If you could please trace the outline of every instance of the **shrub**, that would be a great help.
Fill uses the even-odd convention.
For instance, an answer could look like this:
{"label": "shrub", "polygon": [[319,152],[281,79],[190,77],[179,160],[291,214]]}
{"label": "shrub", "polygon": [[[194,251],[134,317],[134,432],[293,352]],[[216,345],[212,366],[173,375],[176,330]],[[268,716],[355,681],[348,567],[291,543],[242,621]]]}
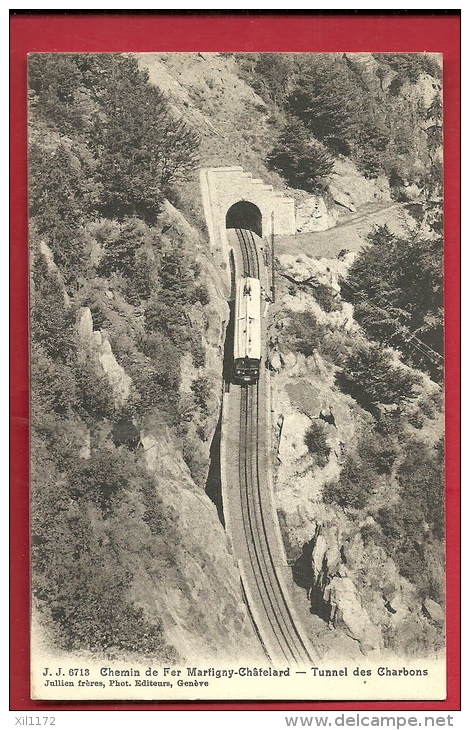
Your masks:
{"label": "shrub", "polygon": [[442,373],[442,364],[440,358],[443,352],[442,321],[442,239],[437,236],[426,238],[414,235],[397,239],[385,225],[369,236],[369,240],[373,245],[359,253],[350,269],[342,290],[342,297],[354,304],[355,317],[368,336],[380,342],[399,347],[410,364],[428,371],[434,379],[440,380]]}
{"label": "shrub", "polygon": [[206,360],[206,352],[203,344],[200,339],[193,337],[191,340],[191,353],[193,364],[195,368],[201,368],[205,366]]}
{"label": "shrub", "polygon": [[341,308],[341,303],[335,292],[331,287],[321,283],[318,283],[311,291],[317,302],[324,311],[328,313],[337,310]]}
{"label": "shrub", "polygon": [[108,419],[112,419],[115,413],[115,407],[113,391],[108,378],[104,372],[100,372],[98,365],[94,366],[90,360],[86,360],[77,364],[76,369],[76,378],[79,400],[81,407],[88,415],[97,420]]}
{"label": "shrub", "polygon": [[294,313],[290,314],[290,321],[287,330],[287,336],[294,350],[306,356],[311,356],[318,350],[323,338],[325,331],[324,327],[319,324],[315,316],[310,311]]}
{"label": "shrub", "polygon": [[31,394],[31,415],[34,421],[38,423],[44,413],[54,412],[59,415],[63,416],[72,414],[78,403],[77,390],[73,369],[64,363],[56,362],[49,358],[40,346],[33,344],[31,351],[31,368],[30,373],[31,381],[34,385]]}
{"label": "shrub", "polygon": [[307,446],[309,452],[314,458],[316,465],[322,468],[328,463],[328,459],[331,449],[327,442],[326,427],[322,421],[316,420],[311,423],[304,436],[304,441]]}
{"label": "shrub", "polygon": [[365,409],[376,413],[378,404],[391,405],[396,405],[413,398],[413,386],[420,380],[418,375],[394,362],[391,354],[376,344],[364,344],[359,345],[346,359],[342,371],[337,373],[337,381],[342,390],[350,395]]}
{"label": "shrub", "polygon": [[117,458],[117,453],[115,449],[100,448],[92,452],[90,459],[86,460],[78,460],[72,467],[68,475],[68,490],[70,495],[77,499],[85,498],[97,503],[104,512],[110,511],[112,498],[129,486],[130,479],[133,475],[133,469],[121,459]]}
{"label": "shrub", "polygon": [[31,317],[31,337],[34,342],[41,345],[45,352],[52,360],[64,363],[72,359],[76,351],[74,328],[75,311],[65,305],[64,296],[65,292],[56,272],[50,272],[42,255],[38,254],[35,260],[33,279],[35,289]]}
{"label": "shrub", "polygon": [[214,384],[210,378],[204,375],[202,375],[194,380],[191,385],[191,390],[193,394],[196,405],[201,411],[203,414],[207,415],[209,411],[209,405],[211,401],[214,390]]}
{"label": "shrub", "polygon": [[366,505],[379,479],[379,475],[375,472],[363,464],[348,456],[342,469],[338,481],[326,484],[323,491],[323,498],[326,503],[336,503],[343,507],[348,507],[356,509],[363,509]]}
{"label": "shrub", "polygon": [[201,283],[194,286],[194,291],[191,298],[193,304],[194,303],[198,302],[204,306],[208,305],[210,302],[209,292],[205,283]]}
{"label": "shrub", "polygon": [[398,446],[390,435],[384,435],[377,429],[366,432],[362,434],[357,447],[357,453],[364,464],[381,475],[390,474],[393,465],[398,454]]}
{"label": "shrub", "polygon": [[189,329],[185,309],[178,302],[170,303],[165,302],[164,299],[153,299],[146,305],[145,316],[146,329],[153,333],[159,333],[159,336],[168,339],[176,347],[181,355],[185,352],[189,337]]}
{"label": "shrub", "polygon": [[283,176],[290,187],[303,189],[309,192],[313,192],[319,189],[321,180],[332,172],[334,160],[323,146],[311,136],[301,121],[293,118],[287,125],[281,134],[276,145],[268,156],[268,166]]}
{"label": "shrub", "polygon": [[180,354],[177,348],[169,338],[158,334],[151,333],[145,338],[141,344],[142,350],[149,360],[152,366],[156,382],[170,391],[178,391],[180,382]]}

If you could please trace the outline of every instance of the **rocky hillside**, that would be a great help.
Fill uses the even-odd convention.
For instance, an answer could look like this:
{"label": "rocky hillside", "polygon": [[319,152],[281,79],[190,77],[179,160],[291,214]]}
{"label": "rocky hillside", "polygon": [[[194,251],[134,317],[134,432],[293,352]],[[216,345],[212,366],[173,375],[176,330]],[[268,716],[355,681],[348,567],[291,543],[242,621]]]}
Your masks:
{"label": "rocky hillside", "polygon": [[[276,489],[280,519],[297,589],[296,598],[311,632],[331,632],[324,649],[412,652],[438,649],[442,640],[443,573],[440,456],[440,370],[419,359],[408,326],[411,301],[394,295],[408,289],[398,277],[378,305],[399,318],[400,329],[379,327],[367,306],[353,295],[362,287],[379,290],[378,281],[394,276],[374,262],[377,278],[365,281],[359,250],[365,245],[378,252],[393,239],[393,251],[408,251],[407,267],[420,269],[411,254],[418,249],[439,301],[435,244],[412,245],[416,238],[438,241],[440,194],[439,70],[435,58],[360,55],[309,56],[202,54],[178,54],[33,56],[30,61],[31,441],[33,591],[41,628],[63,650],[189,658],[245,658],[257,650],[240,592],[239,579],[216,509],[205,492],[213,440],[220,414],[224,339],[228,315],[227,296],[209,251],[198,181],[198,166],[238,164],[296,198],[298,236],[278,243],[277,304],[271,308],[270,363],[275,399]],[[439,315],[419,302],[418,338],[434,349],[439,340]]]}
{"label": "rocky hillside", "polygon": [[[171,110],[130,60],[114,57],[34,57],[30,66],[31,106],[31,444],[33,592],[40,622],[59,648],[166,658],[243,658],[257,653],[241,594],[239,577],[215,507],[205,493],[212,438],[219,419],[224,336],[229,310],[204,238],[169,201],[172,181],[187,169],[188,159],[175,157],[176,141],[191,155],[196,139],[190,127],[171,119]],[[128,148],[102,132],[128,112],[128,104],[154,109],[134,127],[128,119],[127,136],[135,136]],[[159,141],[138,160],[137,149],[147,150],[148,136],[161,134],[162,119],[171,127],[171,149],[167,154]],[[112,85],[120,91],[122,108],[106,95]],[[114,158],[112,186],[108,162]]]}
{"label": "rocky hillside", "polygon": [[[442,643],[444,572],[442,545],[443,524],[441,388],[426,375],[403,365],[396,351],[374,349],[354,319],[354,307],[340,298],[340,277],[346,275],[353,254],[341,260],[282,255],[279,259],[278,299],[270,328],[270,366],[273,371],[274,409],[273,437],[277,446],[276,485],[277,505],[295,583],[306,591],[296,601],[309,603],[312,616],[303,616],[313,635],[323,634],[318,618],[340,631],[328,633],[323,650],[328,653],[349,654],[391,651],[399,655],[415,656],[438,650]],[[353,362],[357,366],[363,361],[356,374],[351,373]]]}

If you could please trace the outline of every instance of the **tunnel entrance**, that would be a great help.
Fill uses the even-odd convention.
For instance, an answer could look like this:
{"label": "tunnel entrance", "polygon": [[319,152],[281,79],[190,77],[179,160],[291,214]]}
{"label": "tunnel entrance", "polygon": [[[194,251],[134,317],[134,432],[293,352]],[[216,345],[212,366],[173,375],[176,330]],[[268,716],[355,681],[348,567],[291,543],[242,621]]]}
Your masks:
{"label": "tunnel entrance", "polygon": [[252,203],[247,201],[239,201],[230,207],[226,215],[226,228],[230,229],[234,229],[238,228],[251,230],[262,239],[262,215],[260,209]]}

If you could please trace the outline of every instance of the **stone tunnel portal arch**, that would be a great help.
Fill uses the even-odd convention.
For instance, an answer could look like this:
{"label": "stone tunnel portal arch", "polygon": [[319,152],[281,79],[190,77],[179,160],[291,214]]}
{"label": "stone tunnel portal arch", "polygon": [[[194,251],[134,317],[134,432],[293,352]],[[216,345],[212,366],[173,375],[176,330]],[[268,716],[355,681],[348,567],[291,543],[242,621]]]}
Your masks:
{"label": "stone tunnel portal arch", "polygon": [[231,206],[227,212],[226,217],[226,228],[230,229],[237,228],[247,229],[252,231],[261,238],[262,236],[262,215],[260,209],[253,203],[246,201],[239,201]]}

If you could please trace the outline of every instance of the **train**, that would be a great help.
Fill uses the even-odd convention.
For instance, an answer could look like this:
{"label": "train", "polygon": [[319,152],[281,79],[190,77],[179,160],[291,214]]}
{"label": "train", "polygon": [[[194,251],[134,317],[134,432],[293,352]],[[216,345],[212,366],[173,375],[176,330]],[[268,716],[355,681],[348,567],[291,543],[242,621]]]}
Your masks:
{"label": "train", "polygon": [[234,338],[233,365],[233,382],[242,385],[256,384],[259,378],[261,355],[261,288],[259,279],[250,277],[241,277],[236,283]]}

